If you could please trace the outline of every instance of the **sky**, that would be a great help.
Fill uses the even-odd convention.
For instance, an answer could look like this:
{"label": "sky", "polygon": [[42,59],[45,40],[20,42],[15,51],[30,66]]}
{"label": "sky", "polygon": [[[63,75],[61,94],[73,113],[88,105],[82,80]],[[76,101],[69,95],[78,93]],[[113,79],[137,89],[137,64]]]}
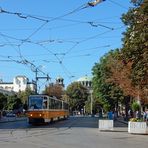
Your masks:
{"label": "sky", "polygon": [[30,81],[35,80],[35,70],[37,69],[38,73],[37,77],[45,77],[49,74],[50,80],[42,79],[38,79],[38,87],[43,89],[45,85],[52,82],[54,83],[56,78],[59,76],[64,78],[64,84],[67,86],[81,77],[86,76],[92,76],[92,69],[95,64],[99,62],[100,58],[113,49],[120,48],[122,47],[122,41],[123,35],[121,34],[125,31],[126,27],[122,22],[121,19],[122,14],[127,12],[130,6],[132,7],[130,0],[107,0],[100,3],[94,7],[89,7],[87,3],[91,0],[18,0],[0,0],[0,72],[0,78],[5,82],[12,82],[14,77],[18,75],[24,75],[29,78]]}

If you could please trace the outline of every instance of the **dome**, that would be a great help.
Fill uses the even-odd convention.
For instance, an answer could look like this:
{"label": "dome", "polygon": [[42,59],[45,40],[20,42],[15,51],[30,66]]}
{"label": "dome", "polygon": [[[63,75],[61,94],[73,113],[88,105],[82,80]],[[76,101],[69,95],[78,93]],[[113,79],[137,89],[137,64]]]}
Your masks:
{"label": "dome", "polygon": [[64,87],[64,79],[60,76],[59,75],[56,79],[56,84],[60,85]]}
{"label": "dome", "polygon": [[77,82],[81,83],[84,87],[89,88],[93,87],[92,86],[92,77],[90,77],[86,75],[87,76],[82,77],[77,80]]}
{"label": "dome", "polygon": [[83,82],[88,81],[92,81],[92,77],[86,76],[84,76],[82,77],[77,80],[78,82],[82,82],[83,80]]}
{"label": "dome", "polygon": [[55,79],[58,80],[62,80],[64,79],[60,76],[59,76]]}

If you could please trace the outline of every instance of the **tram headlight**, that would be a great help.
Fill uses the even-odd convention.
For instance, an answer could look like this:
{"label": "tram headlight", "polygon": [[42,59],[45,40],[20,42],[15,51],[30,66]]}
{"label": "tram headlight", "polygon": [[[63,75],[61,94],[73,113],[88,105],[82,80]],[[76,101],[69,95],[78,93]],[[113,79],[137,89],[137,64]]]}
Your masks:
{"label": "tram headlight", "polygon": [[39,114],[40,118],[42,115],[43,114]]}

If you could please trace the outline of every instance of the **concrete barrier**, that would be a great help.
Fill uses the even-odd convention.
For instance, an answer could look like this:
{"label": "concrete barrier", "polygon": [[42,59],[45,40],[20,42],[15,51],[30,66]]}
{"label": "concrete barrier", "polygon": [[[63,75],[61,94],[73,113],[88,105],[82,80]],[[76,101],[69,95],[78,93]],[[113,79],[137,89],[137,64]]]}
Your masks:
{"label": "concrete barrier", "polygon": [[101,120],[103,119],[99,120],[99,124],[98,122],[99,126],[98,124],[99,130],[113,130],[113,120]]}
{"label": "concrete barrier", "polygon": [[131,133],[135,134],[133,133],[138,134],[146,134],[147,132],[147,126],[146,122],[128,122],[128,133]]}

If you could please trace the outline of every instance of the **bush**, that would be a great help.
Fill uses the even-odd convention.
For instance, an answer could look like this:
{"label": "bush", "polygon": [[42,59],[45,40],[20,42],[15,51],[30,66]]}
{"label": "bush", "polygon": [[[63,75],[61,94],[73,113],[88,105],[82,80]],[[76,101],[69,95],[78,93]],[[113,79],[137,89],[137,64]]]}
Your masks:
{"label": "bush", "polygon": [[133,102],[132,105],[132,109],[135,113],[135,111],[139,111],[141,106],[140,105],[138,102]]}
{"label": "bush", "polygon": [[131,118],[130,121],[133,122],[143,122],[143,119],[135,118]]}

